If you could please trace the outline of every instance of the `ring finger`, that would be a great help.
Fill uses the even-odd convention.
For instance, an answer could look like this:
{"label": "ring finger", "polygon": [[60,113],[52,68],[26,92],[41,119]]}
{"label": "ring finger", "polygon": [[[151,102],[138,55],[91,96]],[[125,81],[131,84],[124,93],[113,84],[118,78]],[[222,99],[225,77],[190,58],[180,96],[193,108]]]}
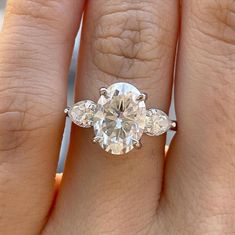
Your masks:
{"label": "ring finger", "polygon": [[[88,3],[85,15],[78,70],[77,95],[78,100],[87,99],[98,100],[98,88],[122,81],[131,83],[141,90],[148,93],[147,107],[157,107],[163,110],[168,111],[171,95],[172,81],[178,22],[178,6],[177,1],[131,1],[117,0],[113,1],[97,0]],[[88,228],[92,228],[89,234],[100,234],[108,229],[113,229],[113,234],[130,234],[134,234],[151,222],[154,217],[161,191],[165,138],[143,137],[143,150],[130,152],[126,158],[112,158],[97,145],[92,145],[92,131],[78,128],[73,125],[72,136],[72,141],[62,185],[55,210],[48,231],[55,224],[59,223],[63,225],[65,230],[75,232],[76,226],[71,228],[71,219],[77,225],[79,224],[79,231],[82,235],[87,233]],[[63,213],[63,223],[60,219]],[[141,207],[141,213],[137,213]]]}

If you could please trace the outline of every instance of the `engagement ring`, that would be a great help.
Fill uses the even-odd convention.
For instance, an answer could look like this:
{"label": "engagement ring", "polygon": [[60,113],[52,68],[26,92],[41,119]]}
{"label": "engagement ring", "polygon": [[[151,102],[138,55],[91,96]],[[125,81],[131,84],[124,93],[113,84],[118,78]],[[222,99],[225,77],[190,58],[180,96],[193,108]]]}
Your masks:
{"label": "engagement ring", "polygon": [[84,100],[77,103],[72,106],[65,109],[65,112],[76,125],[85,128],[93,127],[95,135],[93,141],[94,143],[98,143],[101,147],[103,149],[111,154],[118,155],[126,154],[134,148],[138,149],[141,148],[141,138],[144,133],[150,136],[158,136],[163,134],[170,130],[176,130],[177,125],[176,121],[170,120],[166,113],[158,109],[153,108],[149,109],[146,109],[147,94],[141,92],[133,85],[126,83],[116,83],[106,88],[100,88],[100,97],[97,103],[90,100]]}

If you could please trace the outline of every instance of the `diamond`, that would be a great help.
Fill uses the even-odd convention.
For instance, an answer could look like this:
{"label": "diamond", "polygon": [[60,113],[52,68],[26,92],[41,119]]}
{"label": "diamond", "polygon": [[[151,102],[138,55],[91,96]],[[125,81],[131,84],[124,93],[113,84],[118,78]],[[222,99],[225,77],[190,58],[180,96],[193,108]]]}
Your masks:
{"label": "diamond", "polygon": [[108,152],[112,154],[119,155],[127,153],[133,149],[135,144],[139,141],[142,136],[144,132],[145,125],[146,111],[146,106],[144,101],[136,99],[141,95],[139,90],[132,85],[127,83],[116,83],[108,87],[106,91],[107,95],[101,95],[98,101],[97,106],[96,113],[94,114],[93,125],[95,134],[95,138],[99,140],[98,142],[103,149]]}
{"label": "diamond", "polygon": [[172,122],[164,112],[160,110],[156,109],[149,109],[146,114],[146,120],[145,133],[150,136],[157,136],[161,135],[169,130],[172,126]]}
{"label": "diamond", "polygon": [[88,128],[92,126],[93,124],[93,118],[96,107],[96,105],[93,101],[87,100],[83,100],[85,101],[81,101],[75,104],[68,110],[68,114],[72,121],[79,126],[84,128]]}

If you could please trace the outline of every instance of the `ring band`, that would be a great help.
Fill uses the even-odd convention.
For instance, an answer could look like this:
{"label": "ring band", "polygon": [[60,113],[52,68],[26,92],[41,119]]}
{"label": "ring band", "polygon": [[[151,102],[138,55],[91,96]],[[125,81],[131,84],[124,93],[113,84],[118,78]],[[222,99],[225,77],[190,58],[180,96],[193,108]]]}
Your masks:
{"label": "ring band", "polygon": [[134,148],[138,149],[142,147],[141,138],[144,133],[150,136],[159,136],[170,130],[177,131],[177,122],[169,119],[166,113],[158,109],[146,109],[147,93],[142,93],[134,86],[128,83],[115,83],[107,88],[100,88],[100,97],[97,103],[90,100],[84,100],[74,104],[74,105],[65,109],[65,113],[69,116],[73,123],[74,123],[80,127],[86,128],[93,127],[95,135],[93,142],[99,144],[105,151],[115,155],[119,155],[126,154]]}

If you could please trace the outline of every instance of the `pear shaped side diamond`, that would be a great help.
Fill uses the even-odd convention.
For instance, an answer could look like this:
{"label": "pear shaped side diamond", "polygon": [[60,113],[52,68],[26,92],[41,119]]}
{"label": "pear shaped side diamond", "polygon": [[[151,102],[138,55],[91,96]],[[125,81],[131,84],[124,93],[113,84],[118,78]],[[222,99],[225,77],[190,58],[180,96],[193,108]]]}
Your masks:
{"label": "pear shaped side diamond", "polygon": [[156,109],[149,109],[146,114],[146,120],[145,133],[150,136],[159,136],[163,134],[168,131],[171,127],[172,126],[172,122],[167,115],[167,114],[160,110]]}
{"label": "pear shaped side diamond", "polygon": [[88,128],[93,126],[93,118],[96,108],[96,103],[90,100],[84,100],[75,104],[69,109],[68,114],[72,121],[77,125],[84,128]]}

